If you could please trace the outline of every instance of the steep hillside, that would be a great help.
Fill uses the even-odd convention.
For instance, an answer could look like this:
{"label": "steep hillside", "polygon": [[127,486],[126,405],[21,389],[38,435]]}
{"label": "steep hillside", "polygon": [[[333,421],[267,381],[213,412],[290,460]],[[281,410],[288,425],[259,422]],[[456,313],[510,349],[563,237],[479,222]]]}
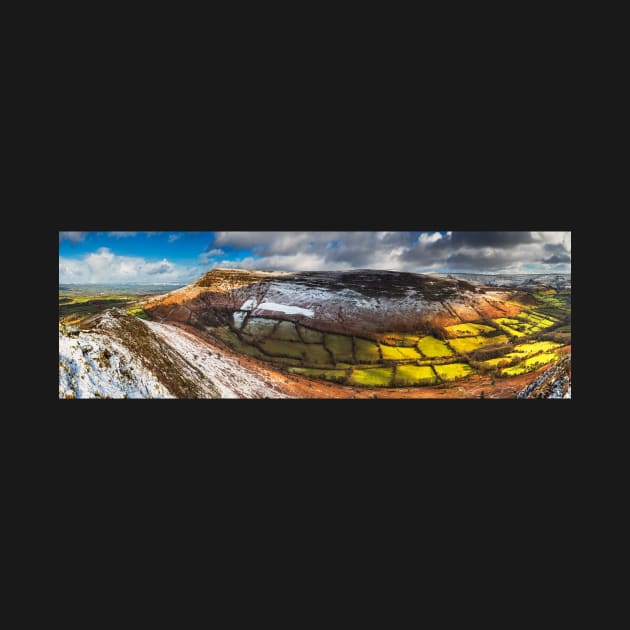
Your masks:
{"label": "steep hillside", "polygon": [[143,321],[117,309],[113,309],[83,322],[80,330],[69,330],[61,324],[59,328],[59,398],[241,398],[284,397],[272,376],[245,364],[226,349],[171,325]]}
{"label": "steep hillside", "polygon": [[226,321],[226,317],[236,314],[237,321],[250,317],[276,317],[308,325],[315,323],[317,328],[325,331],[356,334],[391,331],[429,331],[433,325],[446,326],[489,318],[517,315],[521,308],[511,300],[518,297],[515,291],[479,287],[466,281],[420,274],[380,271],[271,273],[237,270],[213,270],[194,284],[148,301],[144,307],[146,312],[160,320],[185,322],[195,326],[215,326]]}

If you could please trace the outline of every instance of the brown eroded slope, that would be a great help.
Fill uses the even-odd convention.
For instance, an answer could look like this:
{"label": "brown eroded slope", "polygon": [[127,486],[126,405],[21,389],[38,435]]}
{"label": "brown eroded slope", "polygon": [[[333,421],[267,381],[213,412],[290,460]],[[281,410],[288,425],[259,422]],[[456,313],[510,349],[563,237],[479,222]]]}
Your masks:
{"label": "brown eroded slope", "polygon": [[233,313],[240,312],[244,316],[273,317],[301,323],[326,331],[358,334],[389,331],[429,331],[433,325],[446,326],[493,317],[514,316],[523,309],[513,300],[519,292],[470,284],[466,281],[441,278],[425,274],[364,270],[344,272],[261,272],[217,269],[208,273],[194,284],[147,301],[144,310],[155,320],[187,323],[201,330],[206,326],[220,325],[229,321]]}

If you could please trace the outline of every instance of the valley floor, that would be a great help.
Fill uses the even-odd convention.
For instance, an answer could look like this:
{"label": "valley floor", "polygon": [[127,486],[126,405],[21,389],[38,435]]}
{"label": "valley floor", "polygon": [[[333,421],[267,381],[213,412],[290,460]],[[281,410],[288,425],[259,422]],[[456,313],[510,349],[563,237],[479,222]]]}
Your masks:
{"label": "valley floor", "polygon": [[[526,374],[502,379],[495,379],[494,385],[490,376],[474,375],[462,381],[434,386],[428,386],[401,388],[377,388],[353,387],[315,379],[311,379],[278,371],[263,362],[235,353],[226,346],[220,345],[209,340],[193,327],[179,323],[170,323],[144,322],[168,343],[186,356],[190,360],[201,362],[199,366],[207,370],[208,364],[202,353],[206,347],[224,355],[226,360],[232,367],[224,373],[225,382],[230,383],[235,376],[233,369],[234,360],[245,375],[253,374],[258,375],[273,389],[267,393],[268,397],[306,398],[359,399],[385,399],[408,398],[413,399],[480,398],[482,394],[486,398],[507,399],[516,397],[518,393],[547,370],[547,366]],[[571,352],[571,345],[560,350],[563,355]],[[276,396],[268,395],[274,391]]]}

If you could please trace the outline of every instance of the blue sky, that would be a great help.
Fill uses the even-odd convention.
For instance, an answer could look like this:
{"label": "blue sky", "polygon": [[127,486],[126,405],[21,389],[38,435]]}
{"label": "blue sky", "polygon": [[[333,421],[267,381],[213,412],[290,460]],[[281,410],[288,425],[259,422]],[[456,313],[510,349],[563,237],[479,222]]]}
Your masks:
{"label": "blue sky", "polygon": [[570,272],[571,248],[571,232],[264,232],[59,232],[59,283],[117,282],[168,283],[188,284],[215,267],[276,270],[333,270],[365,268],[420,272],[527,273]]}

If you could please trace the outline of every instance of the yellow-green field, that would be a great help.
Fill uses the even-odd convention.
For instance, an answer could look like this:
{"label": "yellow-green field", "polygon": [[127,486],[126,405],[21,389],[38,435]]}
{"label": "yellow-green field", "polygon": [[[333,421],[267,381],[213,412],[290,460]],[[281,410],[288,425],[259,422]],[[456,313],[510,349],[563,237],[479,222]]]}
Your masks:
{"label": "yellow-green field", "polygon": [[300,343],[270,339],[260,341],[260,346],[265,353],[274,356],[286,356],[298,359],[304,358],[307,350],[307,345]]}
{"label": "yellow-green field", "polygon": [[439,340],[432,336],[426,336],[421,338],[417,346],[421,353],[428,358],[434,358],[452,356],[453,352],[444,341]]}
{"label": "yellow-green field", "polygon": [[354,369],[349,377],[348,384],[353,385],[376,387],[388,387],[391,383],[393,372],[393,368],[368,368],[364,369]]}
{"label": "yellow-green field", "polygon": [[480,362],[480,365],[488,369],[493,369],[498,367],[503,364],[507,364],[511,362],[515,357],[520,356],[513,353],[510,353],[498,358],[495,358],[483,361]]}
{"label": "yellow-green field", "polygon": [[419,342],[419,336],[415,334],[401,333],[395,333],[391,332],[389,333],[385,333],[379,337],[379,341],[384,344],[392,346],[402,346],[413,347]]}
{"label": "yellow-green field", "polygon": [[532,342],[520,344],[514,346],[514,352],[528,354],[528,355],[535,354],[541,352],[547,352],[556,348],[561,347],[559,343],[548,341],[541,341],[537,342]]}
{"label": "yellow-green field", "polygon": [[458,363],[452,363],[454,364],[436,365],[434,368],[438,376],[444,381],[450,381],[460,379],[469,376],[473,373],[473,369],[468,364]]}
{"label": "yellow-green field", "polygon": [[299,336],[294,323],[287,321],[283,321],[278,324],[273,333],[273,339],[281,340],[286,341],[294,341],[299,342],[302,340]]}
{"label": "yellow-green field", "polygon": [[464,323],[446,327],[445,329],[449,334],[450,337],[456,337],[475,336],[485,332],[491,332],[496,329],[491,326],[474,323]]}
{"label": "yellow-green field", "polygon": [[556,353],[542,353],[530,357],[524,360],[515,366],[504,368],[499,373],[504,376],[515,376],[535,370],[551,362],[559,359],[560,355]]}
{"label": "yellow-green field", "polygon": [[466,337],[462,337],[448,340],[448,343],[455,352],[462,354],[467,353],[486,346],[502,344],[508,341],[508,337],[504,335],[497,335],[499,336],[487,337],[482,336]]}
{"label": "yellow-green field", "polygon": [[384,360],[418,359],[422,357],[415,348],[388,346],[381,344],[381,349]]}
{"label": "yellow-green field", "polygon": [[437,382],[436,376],[432,368],[428,366],[421,367],[410,365],[401,365],[397,367],[393,385],[398,386],[430,385]]}
{"label": "yellow-green field", "polygon": [[[310,344],[305,344],[305,362],[309,365],[330,365],[330,354],[322,345]],[[349,364],[338,363],[336,364],[342,367]]]}
{"label": "yellow-green field", "polygon": [[321,332],[308,328],[307,328],[298,324],[297,327],[298,331],[305,343],[323,344],[324,336]]}
{"label": "yellow-green field", "polygon": [[142,307],[131,308],[125,311],[130,315],[132,315],[138,317],[142,319],[149,319],[148,315],[146,313]]}
{"label": "yellow-green field", "polygon": [[515,337],[520,337],[525,336],[525,333],[520,331],[516,327],[522,324],[518,319],[506,318],[497,318],[492,320],[495,323],[505,332],[509,335]]}
{"label": "yellow-green field", "polygon": [[335,361],[339,361],[354,362],[353,353],[353,345],[352,337],[338,334],[325,334],[325,346],[333,354]]}
{"label": "yellow-green field", "polygon": [[360,338],[355,338],[355,353],[357,362],[362,363],[366,363],[379,362],[381,358],[378,345],[376,343]]}
{"label": "yellow-green field", "polygon": [[323,379],[339,383],[342,383],[346,381],[348,374],[348,370],[334,369],[332,370],[289,367],[288,372],[309,377]]}

